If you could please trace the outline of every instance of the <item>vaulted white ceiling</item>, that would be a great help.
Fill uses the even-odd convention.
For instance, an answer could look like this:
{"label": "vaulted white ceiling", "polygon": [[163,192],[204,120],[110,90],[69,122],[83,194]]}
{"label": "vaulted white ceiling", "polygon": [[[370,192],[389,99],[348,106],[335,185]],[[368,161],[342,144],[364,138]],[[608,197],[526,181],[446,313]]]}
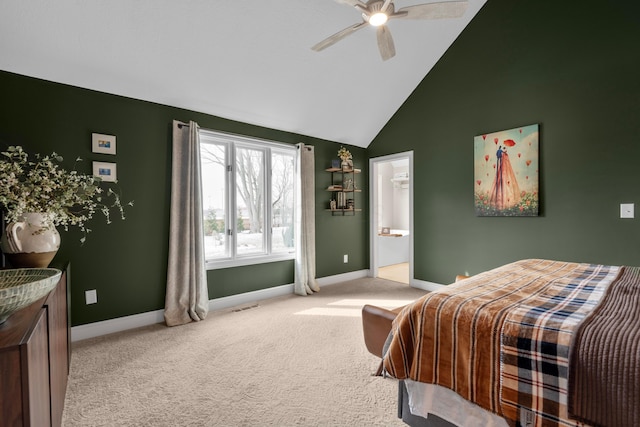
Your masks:
{"label": "vaulted white ceiling", "polygon": [[[384,63],[379,56],[374,28],[364,28],[321,52],[314,52],[309,48],[321,40],[361,20],[359,12],[347,5],[330,0],[40,0],[1,0],[0,5],[0,69],[47,80],[197,111],[229,119],[362,147],[369,144],[479,10],[486,0],[471,0],[463,18],[431,21],[391,20],[388,25],[395,42],[397,55]],[[430,0],[395,0],[396,9]]]}

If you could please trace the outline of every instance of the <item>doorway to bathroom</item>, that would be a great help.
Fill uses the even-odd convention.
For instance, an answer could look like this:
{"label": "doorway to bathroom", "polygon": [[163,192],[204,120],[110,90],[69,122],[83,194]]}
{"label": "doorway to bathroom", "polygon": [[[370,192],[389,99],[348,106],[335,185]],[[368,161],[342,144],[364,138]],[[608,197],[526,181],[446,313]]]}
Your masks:
{"label": "doorway to bathroom", "polygon": [[372,277],[377,277],[403,283],[410,284],[413,278],[413,161],[413,152],[404,152],[370,159],[370,222],[371,226],[370,269]]}

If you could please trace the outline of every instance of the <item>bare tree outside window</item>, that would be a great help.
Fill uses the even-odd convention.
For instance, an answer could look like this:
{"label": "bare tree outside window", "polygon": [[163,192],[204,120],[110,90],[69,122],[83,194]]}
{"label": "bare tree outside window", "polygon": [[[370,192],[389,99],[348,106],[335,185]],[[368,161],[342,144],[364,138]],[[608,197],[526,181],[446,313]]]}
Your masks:
{"label": "bare tree outside window", "polygon": [[272,249],[279,252],[286,251],[293,247],[294,213],[294,173],[295,159],[293,153],[277,152],[272,152],[272,210],[272,225],[273,229],[272,238]]}
{"label": "bare tree outside window", "polygon": [[236,148],[235,168],[237,203],[239,214],[239,222],[244,219],[244,214],[248,215],[248,224],[243,224],[244,231],[239,231],[236,225],[237,249],[238,254],[260,253],[264,252],[265,243],[264,238],[264,184],[265,178],[264,169],[264,151],[247,148]]}
{"label": "bare tree outside window", "polygon": [[[218,143],[205,137],[202,144],[201,155],[203,174],[203,190],[205,225],[205,251],[208,259],[226,258],[231,260],[236,256],[248,256],[276,254],[293,254],[295,149],[273,148],[267,144],[237,143],[222,141]],[[235,188],[230,188],[230,176],[235,177]],[[227,202],[233,204],[227,207]]]}

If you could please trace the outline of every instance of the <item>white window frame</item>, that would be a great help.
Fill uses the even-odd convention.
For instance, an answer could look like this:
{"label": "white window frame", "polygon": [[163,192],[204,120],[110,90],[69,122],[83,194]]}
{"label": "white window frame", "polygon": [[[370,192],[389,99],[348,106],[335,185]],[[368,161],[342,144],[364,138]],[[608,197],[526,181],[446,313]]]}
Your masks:
{"label": "white window frame", "polygon": [[[293,174],[297,169],[297,146],[261,139],[204,129],[200,129],[200,144],[211,142],[226,145],[225,160],[227,167],[227,176],[225,192],[227,228],[225,242],[227,257],[223,258],[206,259],[206,269],[209,270],[289,260],[295,259],[295,245],[285,252],[272,253],[272,236],[273,232],[272,219],[272,152],[290,152],[294,160]],[[249,148],[264,152],[264,209],[263,214],[264,222],[263,229],[264,253],[256,254],[237,254],[237,235],[236,231],[238,210],[236,196],[236,148]],[[297,194],[296,187],[298,179],[294,175],[293,184],[294,182],[293,195]],[[297,203],[294,199],[294,219],[296,214]],[[230,227],[233,231],[230,235],[228,231]]]}

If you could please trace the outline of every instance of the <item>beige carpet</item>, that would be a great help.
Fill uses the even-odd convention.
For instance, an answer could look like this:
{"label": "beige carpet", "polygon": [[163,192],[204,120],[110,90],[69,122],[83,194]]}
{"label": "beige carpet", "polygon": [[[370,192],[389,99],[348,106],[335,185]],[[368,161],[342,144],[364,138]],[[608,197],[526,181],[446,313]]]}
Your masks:
{"label": "beige carpet", "polygon": [[260,302],[257,307],[236,311],[211,312],[205,321],[172,328],[156,325],[74,343],[63,421],[63,426],[397,426],[405,425],[396,417],[397,381],[370,375],[377,367],[378,359],[368,353],[363,342],[360,309],[365,302],[385,306],[400,306],[423,295],[424,291],[381,279],[360,279],[324,287],[320,293],[307,297],[287,296]]}

